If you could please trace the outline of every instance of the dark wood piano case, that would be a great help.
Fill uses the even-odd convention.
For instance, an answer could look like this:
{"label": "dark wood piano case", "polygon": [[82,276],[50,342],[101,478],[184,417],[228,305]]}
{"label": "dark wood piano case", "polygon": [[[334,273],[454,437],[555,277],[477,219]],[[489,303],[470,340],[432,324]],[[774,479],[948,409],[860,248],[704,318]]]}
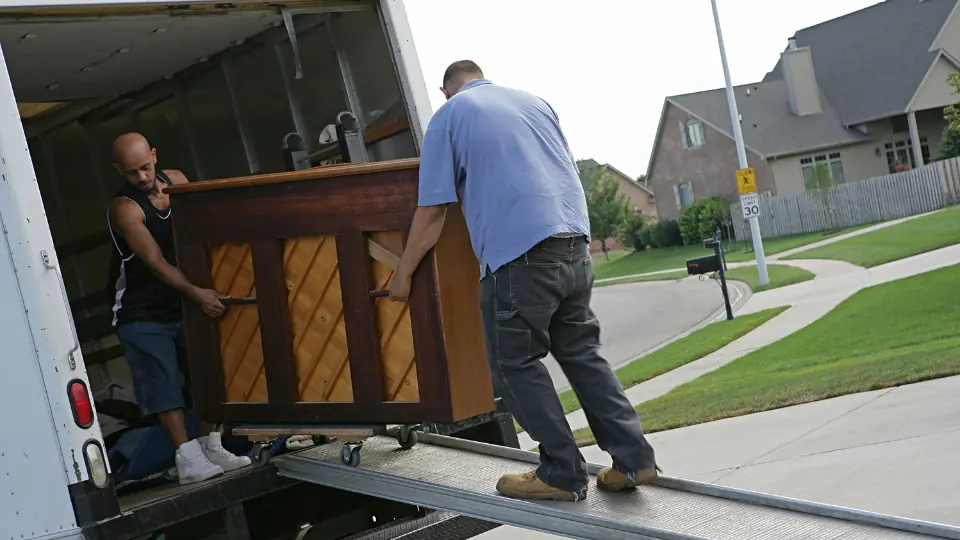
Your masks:
{"label": "dark wood piano case", "polygon": [[235,298],[256,298],[248,304],[229,305],[222,319],[208,318],[193,301],[185,301],[185,322],[193,389],[200,418],[205,421],[282,424],[390,424],[457,421],[494,411],[493,393],[483,334],[478,294],[480,271],[459,205],[450,206],[441,238],[415,273],[409,303],[398,303],[369,293],[388,288],[417,203],[418,159],[335,165],[301,171],[195,183],[170,188],[179,267],[192,282]]}

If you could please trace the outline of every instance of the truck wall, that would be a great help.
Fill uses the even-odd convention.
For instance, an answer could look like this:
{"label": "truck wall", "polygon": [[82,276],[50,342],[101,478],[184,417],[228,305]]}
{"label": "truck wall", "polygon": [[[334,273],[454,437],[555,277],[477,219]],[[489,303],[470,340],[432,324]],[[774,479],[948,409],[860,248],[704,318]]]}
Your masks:
{"label": "truck wall", "polygon": [[[303,78],[294,79],[295,59],[284,27],[274,28],[202,64],[123,98],[125,106],[119,100],[55,127],[32,133],[27,121],[30,149],[51,228],[64,269],[64,277],[95,389],[106,375],[129,378],[128,370],[110,326],[110,301],[104,296],[111,245],[106,226],[106,209],[111,197],[122,181],[111,165],[110,144],[117,135],[134,130],[142,132],[157,149],[159,167],[181,169],[193,182],[283,170],[281,143],[285,134],[298,131],[312,151],[320,148],[319,133],[343,110],[353,110],[365,126],[378,125],[407,115],[391,54],[378,13],[372,10],[323,15],[295,16]],[[371,161],[417,156],[413,134],[408,131],[368,146]],[[108,360],[108,371],[93,367]],[[69,108],[56,112],[68,117]]]}

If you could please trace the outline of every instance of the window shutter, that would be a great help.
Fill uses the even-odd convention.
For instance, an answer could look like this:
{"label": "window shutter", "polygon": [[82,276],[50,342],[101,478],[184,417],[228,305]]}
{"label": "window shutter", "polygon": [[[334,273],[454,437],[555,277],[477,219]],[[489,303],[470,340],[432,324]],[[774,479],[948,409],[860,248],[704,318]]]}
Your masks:
{"label": "window shutter", "polygon": [[685,124],[681,122],[679,124],[680,135],[681,134],[682,145],[684,149],[689,149],[690,145],[688,139],[688,137]]}
{"label": "window shutter", "polygon": [[680,195],[679,186],[675,184],[673,188],[675,199],[676,208],[679,210],[681,209],[681,200]]}

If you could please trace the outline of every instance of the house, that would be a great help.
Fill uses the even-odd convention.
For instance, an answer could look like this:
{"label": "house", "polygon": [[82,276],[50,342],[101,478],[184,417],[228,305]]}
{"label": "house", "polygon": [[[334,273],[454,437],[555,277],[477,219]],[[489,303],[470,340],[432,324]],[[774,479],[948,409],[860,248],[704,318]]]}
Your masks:
{"label": "house", "polygon": [[[580,171],[581,180],[586,188],[598,172],[605,178],[612,178],[617,181],[620,193],[626,197],[633,210],[648,217],[653,221],[658,221],[658,213],[656,201],[653,191],[648,187],[638,182],[609,164],[599,164],[596,160],[588,159],[576,162]],[[608,249],[615,250],[624,248],[615,238],[608,238],[605,243]],[[591,253],[596,253],[602,251],[602,242],[596,238],[591,242],[590,249]]]}
{"label": "house", "polygon": [[658,215],[656,201],[653,191],[645,185],[638,182],[609,164],[600,164],[592,159],[577,161],[585,187],[598,171],[606,178],[613,178],[618,182],[619,190],[628,200],[633,210],[656,220]]}
{"label": "house", "polygon": [[[960,70],[960,3],[956,0],[886,0],[876,5],[796,32],[774,68],[761,82],[734,87],[749,167],[754,167],[760,194],[783,195],[801,193],[813,185],[815,167],[823,164],[835,183],[857,181],[927,164],[937,153],[945,122],[943,109],[957,100],[946,80],[950,72]],[[739,166],[725,87],[708,91],[668,97],[664,102],[647,175],[655,195],[660,219],[675,219],[681,208],[700,198],[715,195],[732,202],[737,196],[734,172]]]}

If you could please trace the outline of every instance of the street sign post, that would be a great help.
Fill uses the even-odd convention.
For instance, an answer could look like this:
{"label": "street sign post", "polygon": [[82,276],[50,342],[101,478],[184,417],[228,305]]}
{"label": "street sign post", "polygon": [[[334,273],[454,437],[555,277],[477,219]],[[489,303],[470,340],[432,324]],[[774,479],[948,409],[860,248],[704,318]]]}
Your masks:
{"label": "street sign post", "polygon": [[736,174],[738,190],[741,195],[750,194],[754,194],[757,192],[757,188],[755,172],[753,168],[746,168],[737,170]]}
{"label": "street sign post", "polygon": [[748,193],[750,194],[741,195],[740,199],[743,216],[746,219],[760,218],[760,209],[759,196],[755,193]]}
{"label": "street sign post", "polygon": [[[712,7],[722,65],[726,84],[726,90],[732,127],[737,150],[740,169],[737,172],[738,189],[741,194],[756,193],[757,189],[755,173],[748,165],[746,151],[741,128],[741,121],[731,80],[723,39],[716,0],[711,0]],[[748,218],[757,265],[760,286],[769,285],[769,280],[758,219],[759,211],[759,203],[757,207],[757,215]]]}

